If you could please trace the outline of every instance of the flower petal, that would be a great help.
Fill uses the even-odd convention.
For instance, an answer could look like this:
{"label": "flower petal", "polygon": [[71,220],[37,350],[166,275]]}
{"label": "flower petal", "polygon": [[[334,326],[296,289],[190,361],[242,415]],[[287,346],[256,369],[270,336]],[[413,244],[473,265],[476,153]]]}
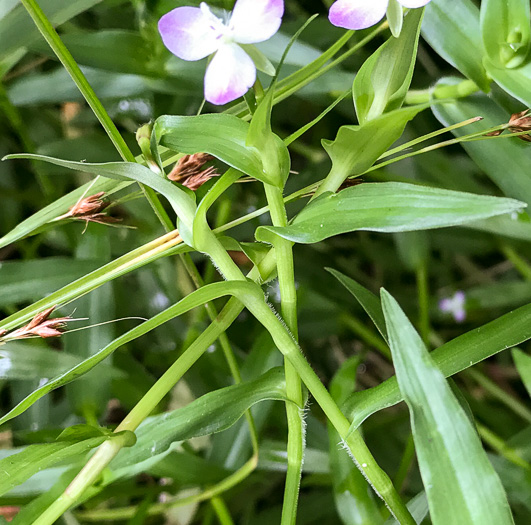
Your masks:
{"label": "flower petal", "polygon": [[205,99],[210,102],[217,105],[222,105],[232,101],[244,95],[254,83],[256,79],[256,69],[252,60],[242,48],[236,44],[232,43],[222,45],[212,60],[207,69],[205,77]]}
{"label": "flower petal", "polygon": [[337,0],[331,7],[329,13],[329,19],[332,24],[339,27],[356,30],[367,28],[376,24],[383,18],[386,12],[388,4],[388,0]]}
{"label": "flower petal", "polygon": [[409,8],[417,8],[422,7],[426,5],[431,1],[429,0],[398,0],[404,7]]}
{"label": "flower petal", "polygon": [[281,24],[282,18],[284,11],[284,4],[283,0],[237,0],[230,21],[230,26],[234,40],[239,43],[248,44],[261,42],[269,39],[277,32]]}
{"label": "flower petal", "polygon": [[208,56],[215,52],[220,46],[222,34],[205,11],[194,7],[179,7],[164,15],[159,21],[158,28],[165,46],[174,54],[180,58],[185,60],[192,61],[199,60]]}

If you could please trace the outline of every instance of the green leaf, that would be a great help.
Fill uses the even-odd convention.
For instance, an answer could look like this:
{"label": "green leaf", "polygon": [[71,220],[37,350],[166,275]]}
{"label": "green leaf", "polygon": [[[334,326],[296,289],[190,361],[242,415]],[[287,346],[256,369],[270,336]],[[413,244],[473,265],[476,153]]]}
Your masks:
{"label": "green leaf", "polygon": [[531,95],[528,88],[531,81],[531,63],[528,63],[518,68],[513,69],[509,69],[497,66],[488,59],[484,59],[484,63],[488,73],[496,83],[505,91],[520,101],[528,107],[531,107]]}
{"label": "green leaf", "polygon": [[399,232],[431,229],[457,225],[478,219],[490,217],[523,209],[525,204],[515,200],[446,190],[402,183],[369,183],[350,187],[336,194],[327,194],[323,195],[304,208],[288,227],[260,227],[256,234],[256,239],[267,241],[267,232],[272,232],[294,242],[301,243],[315,243],[338,234],[360,230],[384,232]]}
{"label": "green leaf", "polygon": [[183,226],[180,230],[180,235],[187,244],[193,246],[193,240],[191,229],[195,212],[195,198],[166,179],[161,178],[146,167],[138,163],[116,162],[96,164],[90,163],[68,161],[39,155],[20,154],[18,155],[9,155],[4,159],[11,159],[24,158],[43,161],[78,171],[90,173],[121,181],[128,181],[133,180],[152,188],[166,197],[174,209]]}
{"label": "green leaf", "polygon": [[0,307],[17,304],[38,299],[73,281],[94,270],[98,267],[98,261],[93,259],[81,261],[65,257],[51,257],[25,261],[8,261],[3,263],[0,268],[0,284],[2,291],[0,298]]}
{"label": "green leaf", "polygon": [[102,191],[110,195],[130,185],[130,182],[124,183],[125,182],[117,183],[116,181],[103,178],[99,178],[98,180],[90,182],[63,196],[53,202],[19,223],[8,233],[0,239],[0,248],[12,243],[34,233],[40,228],[50,221],[67,212],[87,191],[90,187],[90,194],[94,194]]}
{"label": "green leaf", "polygon": [[386,342],[387,340],[387,334],[384,317],[379,298],[374,294],[352,279],[332,268],[325,269],[334,276],[357,300],[369,316]]}
{"label": "green leaf", "polygon": [[14,487],[22,483],[35,473],[59,462],[75,458],[86,453],[110,438],[107,436],[100,436],[83,440],[78,442],[70,441],[60,441],[52,443],[31,445],[23,449],[19,452],[0,460],[0,470],[4,473],[0,479],[0,495],[3,495]]}
{"label": "green leaf", "polygon": [[336,191],[346,179],[347,177],[361,175],[374,164],[379,157],[401,136],[407,123],[426,107],[421,105],[397,110],[379,117],[360,126],[342,126],[333,141],[327,140],[322,140],[322,145],[332,161],[332,169],[319,189],[317,196],[327,191]]}
{"label": "green leaf", "polygon": [[482,0],[481,5],[481,29],[484,48],[489,59],[497,66],[504,68],[515,68],[521,65],[526,60],[531,44],[531,10],[529,0]]}
{"label": "green leaf", "polygon": [[0,346],[0,379],[21,380],[49,378],[70,369],[78,364],[82,360],[75,356],[64,352],[59,352],[45,347],[39,346],[25,342],[12,341]]}
{"label": "green leaf", "polygon": [[[420,525],[423,523],[429,512],[428,502],[424,491],[422,491],[413,498],[406,504],[413,517],[418,525]],[[392,517],[385,522],[385,525],[400,525],[396,518]]]}
{"label": "green leaf", "polygon": [[434,525],[446,525],[450,523],[457,525],[507,525],[514,524],[503,487],[483,448],[479,437],[460,404],[421,339],[396,301],[388,292],[382,289],[382,302],[399,388],[409,408],[416,452],[429,504],[431,519]]}
{"label": "green leaf", "polygon": [[413,74],[423,13],[423,9],[410,10],[405,19],[403,28],[399,38],[390,38],[364,63],[355,78],[353,85],[353,98],[359,123],[363,124],[393,110],[400,108],[408,91]]}
{"label": "green leaf", "polygon": [[255,380],[244,382],[208,393],[183,408],[146,419],[136,432],[137,441],[134,446],[122,452],[110,465],[113,480],[145,470],[146,466],[161,460],[178,442],[223,431],[235,424],[250,407],[259,402],[267,400],[286,401],[284,372],[281,368],[274,368]]}
{"label": "green leaf", "polygon": [[255,45],[251,44],[240,44],[240,45],[252,59],[255,65],[258,70],[263,72],[270,76],[274,76],[276,72],[276,68],[275,67],[264,53],[258,49]]}
{"label": "green leaf", "polygon": [[[526,305],[500,317],[493,321],[460,336],[444,344],[432,352],[431,356],[445,377],[449,377],[509,348],[516,346],[527,340],[531,339],[531,305]],[[374,388],[354,393],[347,401],[344,406],[345,412],[353,418],[351,430],[355,430],[368,417],[378,411],[397,404],[403,399],[398,388],[396,377],[392,377]],[[387,339],[386,328],[383,322],[383,313],[377,297],[350,278],[335,271],[329,270],[359,301],[361,305],[369,315],[384,338]]]}
{"label": "green leaf", "polygon": [[238,118],[227,114],[208,114],[196,116],[161,116],[155,122],[153,130],[153,137],[162,145],[174,151],[186,154],[192,154],[202,152],[210,154],[243,173],[267,183],[273,183],[264,172],[259,151],[255,148],[247,145],[247,139],[249,128],[249,124]]}
{"label": "green leaf", "polygon": [[254,148],[259,152],[261,159],[264,173],[270,183],[282,189],[289,175],[290,165],[290,156],[287,147],[282,139],[273,133],[271,126],[271,119],[272,105],[274,94],[274,85],[269,89],[266,95],[260,103],[252,118],[249,129],[246,141],[247,145]]}
{"label": "green leaf", "polygon": [[[0,61],[3,60],[20,47],[25,47],[29,45],[40,37],[40,33],[21,3],[4,16],[0,21]],[[85,11],[98,4],[101,0],[40,0],[39,4],[49,19],[55,26],[60,25],[77,15]]]}
{"label": "green leaf", "polygon": [[516,367],[524,385],[530,397],[531,395],[531,356],[516,348],[512,350],[512,356]]}
{"label": "green leaf", "polygon": [[214,283],[203,287],[193,292],[177,303],[119,337],[99,351],[69,370],[56,376],[27,396],[11,410],[0,419],[0,425],[23,413],[37,401],[48,393],[72,381],[85,374],[110,355],[119,347],[149,332],[155,328],[176,317],[206,303],[223,296],[237,294],[241,297],[258,292],[262,294],[261,287],[242,280],[241,282],[226,282]]}
{"label": "green leaf", "polygon": [[422,27],[422,36],[439,55],[468,78],[473,81],[484,91],[489,91],[491,83],[483,65],[482,60],[484,53],[480,29],[479,11],[475,4],[472,0],[432,0],[425,8],[425,14]]}
{"label": "green leaf", "polygon": [[[531,205],[531,180],[527,168],[531,163],[531,149],[521,139],[514,138],[499,138],[462,143],[463,147],[472,159],[507,196],[519,199]],[[475,124],[476,130],[488,129],[508,122],[510,115],[486,95],[480,94],[465,99],[433,105],[432,110],[437,119],[446,126],[452,125],[468,118],[473,115],[479,115],[483,117],[482,121]],[[458,137],[468,132],[461,130],[453,130],[454,135]],[[443,79],[441,83],[455,82],[453,79]]]}

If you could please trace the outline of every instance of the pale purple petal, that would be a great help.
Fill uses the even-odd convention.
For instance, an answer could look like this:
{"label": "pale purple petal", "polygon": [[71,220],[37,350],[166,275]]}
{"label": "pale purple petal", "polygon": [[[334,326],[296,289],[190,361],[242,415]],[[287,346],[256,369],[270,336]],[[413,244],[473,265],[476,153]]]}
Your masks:
{"label": "pale purple petal", "polygon": [[356,30],[368,28],[379,22],[384,16],[386,12],[388,4],[388,0],[337,0],[331,7],[329,13],[329,19],[332,24],[339,27]]}
{"label": "pale purple petal", "polygon": [[236,44],[223,44],[212,60],[207,69],[205,77],[205,99],[210,102],[217,105],[222,105],[232,101],[244,95],[253,85],[256,79],[256,69],[252,60],[242,48]]}
{"label": "pale purple petal", "polygon": [[194,7],[179,7],[164,15],[159,21],[158,28],[165,46],[174,54],[180,58],[189,61],[199,60],[208,56],[215,52],[220,46],[222,34],[205,11]]}
{"label": "pale purple petal", "polygon": [[439,310],[443,312],[447,312],[451,310],[452,306],[452,303],[450,299],[446,298],[439,301]]}
{"label": "pale purple petal", "polygon": [[454,318],[456,322],[461,323],[465,321],[466,317],[466,313],[464,309],[462,308],[458,309],[456,309],[453,313]]}
{"label": "pale purple petal", "polygon": [[404,7],[409,8],[417,8],[422,7],[426,5],[431,1],[429,0],[398,0]]}
{"label": "pale purple petal", "polygon": [[237,0],[230,21],[230,25],[232,36],[236,42],[244,44],[249,44],[261,42],[269,39],[277,32],[281,24],[282,18],[284,11],[284,4],[283,0]]}

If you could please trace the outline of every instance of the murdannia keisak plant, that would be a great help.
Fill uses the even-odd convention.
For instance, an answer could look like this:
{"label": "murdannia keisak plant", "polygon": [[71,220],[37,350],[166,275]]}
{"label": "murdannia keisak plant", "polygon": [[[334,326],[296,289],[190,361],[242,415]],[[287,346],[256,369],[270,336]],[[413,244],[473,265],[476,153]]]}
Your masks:
{"label": "murdannia keisak plant", "polygon": [[529,0],[343,0],[331,1],[235,0],[199,1],[24,0],[0,4],[0,150],[2,157],[0,223],[0,522],[26,525],[105,523],[150,524],[368,524],[498,525],[531,523],[531,407],[531,265],[530,175],[531,31]]}

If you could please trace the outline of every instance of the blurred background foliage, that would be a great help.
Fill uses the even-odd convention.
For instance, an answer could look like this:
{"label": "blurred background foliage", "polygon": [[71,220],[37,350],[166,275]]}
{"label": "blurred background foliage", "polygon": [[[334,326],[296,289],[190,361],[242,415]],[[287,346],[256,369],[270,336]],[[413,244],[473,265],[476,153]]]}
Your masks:
{"label": "blurred background foliage", "polygon": [[[332,266],[375,292],[384,284],[414,322],[419,320],[419,286],[428,286],[432,348],[531,301],[531,273],[525,260],[531,256],[529,240],[504,226],[500,236],[476,227],[391,235],[363,232],[344,235],[310,246],[295,246],[296,277],[300,303],[300,339],[303,350],[325,384],[348,358],[358,355],[357,390],[375,386],[394,373],[385,346],[363,310],[325,268]],[[163,46],[155,25],[162,14],[180,5],[198,5],[192,0],[43,0],[40,5],[60,28],[60,34],[135,154],[141,154],[133,136],[138,126],[163,114],[194,115],[201,107],[204,63],[186,63],[171,55]],[[3,0],[0,4],[0,156],[26,151],[89,163],[120,160],[116,152],[77,89],[16,0]],[[83,421],[113,427],[175,359],[183,347],[208,325],[206,313],[200,308],[123,347],[84,379],[45,397],[0,431],[0,457],[13,447],[52,440],[66,427]],[[165,233],[136,185],[113,194],[110,214],[122,221],[111,226],[75,221],[47,225],[34,234],[0,249],[0,309],[5,317],[123,254]],[[477,421],[520,525],[531,523],[531,450],[528,439],[531,420],[528,394],[507,351],[454,378]],[[224,433],[189,441],[141,474],[117,482],[87,502],[88,510],[109,497],[115,507],[151,503],[222,480],[231,470],[242,465],[250,448],[234,446],[245,432],[244,421]],[[76,327],[126,317],[151,317],[194,289],[179,258],[167,257],[113,281],[61,310],[61,314],[90,319]],[[3,414],[43,381],[97,350],[139,321],[124,320],[46,341],[26,341],[0,348],[0,406]],[[286,425],[283,405],[268,401],[254,408],[262,443],[259,469],[223,497],[237,523],[278,524],[282,500]],[[59,167],[26,161],[0,162],[0,235],[6,235],[15,225],[91,178]],[[484,194],[501,195],[481,162],[481,150],[469,154],[460,146],[450,146],[369,173],[363,181],[404,181]],[[298,524],[339,523],[332,488],[327,428],[320,410],[311,405],[308,412],[307,444]],[[380,464],[393,478],[400,477],[402,493],[411,498],[423,488],[411,451],[408,411],[403,403],[373,416],[362,425],[365,438]],[[310,121],[352,85],[353,74],[385,38],[383,34],[345,62],[275,107],[273,129],[283,138]],[[285,20],[278,35],[258,47],[276,64],[292,34],[314,13],[322,14],[305,31],[287,58],[282,77],[310,62],[343,33],[327,23],[327,2],[287,0]],[[320,140],[334,137],[339,126],[356,122],[351,97],[347,98],[291,147],[293,170],[287,189],[289,193],[325,176],[330,164]],[[248,379],[282,362],[270,339],[250,315],[243,312],[227,333]],[[220,349],[216,343],[158,408],[163,411],[183,405],[208,392],[233,383]],[[266,205],[260,184],[249,182],[233,186],[217,204],[211,218],[212,224],[220,225]],[[47,492],[68,468],[67,464],[45,470],[1,499],[0,504],[18,507]],[[421,40],[412,88],[424,89],[456,71]],[[524,106],[495,86],[490,95],[475,95],[468,106],[460,106],[464,119],[479,116],[494,103],[500,125]],[[176,506],[157,516],[145,517],[141,508],[128,523],[210,523],[214,515],[211,505],[193,505],[185,509]],[[439,299],[452,296],[458,289],[466,293],[466,320],[461,324],[437,309]],[[408,125],[402,143],[432,131],[442,125],[428,110]],[[256,227],[270,220],[264,215],[230,231],[240,241],[251,241]],[[529,173],[530,144],[512,141],[522,172]],[[206,283],[219,278],[208,259],[193,255]],[[502,177],[512,176],[500,156],[496,168]],[[276,305],[279,290],[274,282],[269,285],[269,299]],[[84,517],[65,516],[64,523],[84,523]],[[506,449],[518,453],[520,464],[507,458]],[[231,0],[210,2],[229,9]],[[296,202],[287,208],[292,215],[301,206]],[[358,32],[349,46],[368,33]]]}

